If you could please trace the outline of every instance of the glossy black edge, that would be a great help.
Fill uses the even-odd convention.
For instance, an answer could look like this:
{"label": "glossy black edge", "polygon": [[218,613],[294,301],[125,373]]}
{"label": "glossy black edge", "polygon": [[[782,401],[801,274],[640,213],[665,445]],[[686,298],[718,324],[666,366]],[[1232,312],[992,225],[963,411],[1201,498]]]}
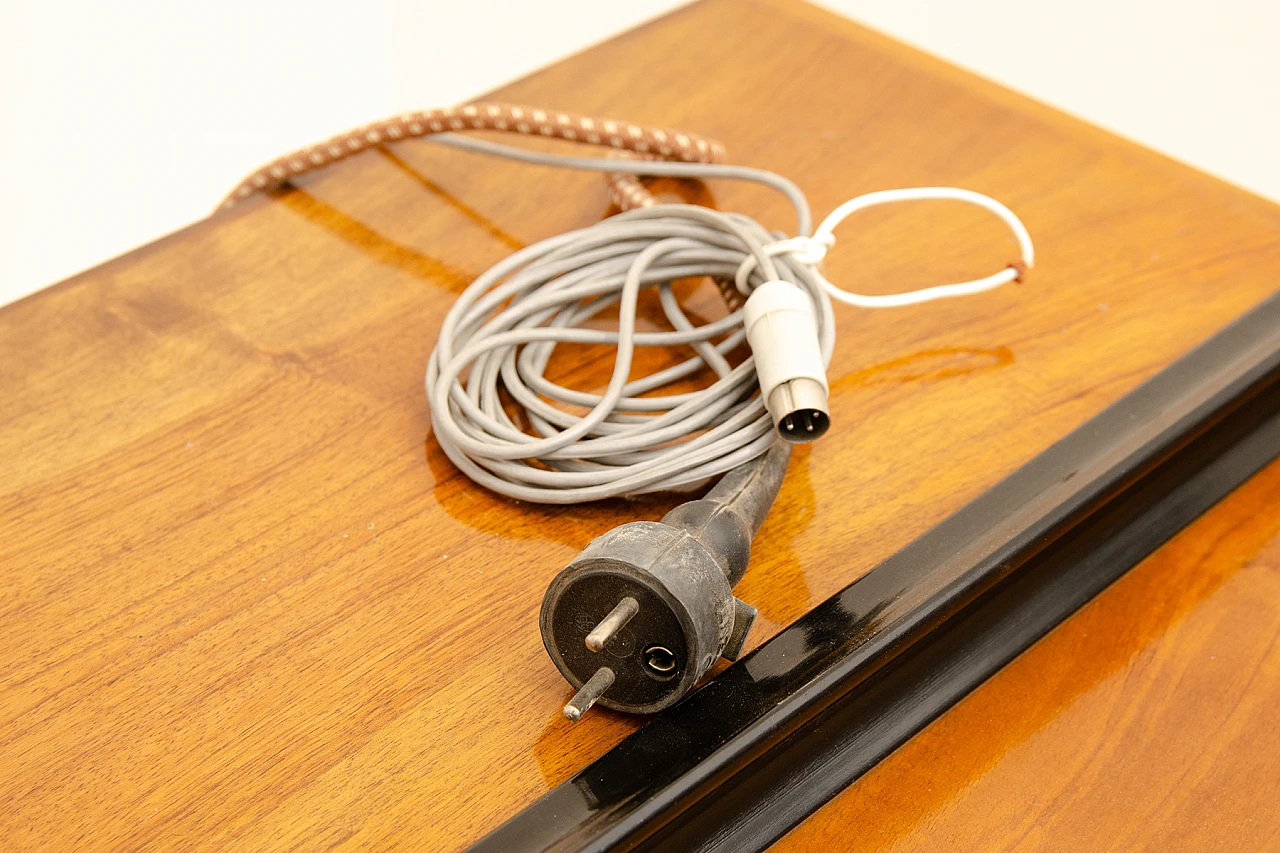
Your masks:
{"label": "glossy black edge", "polygon": [[648,849],[762,850],[1280,453],[1280,297],[1278,293],[1134,390],[782,632],[475,844],[472,851],[590,851]]}

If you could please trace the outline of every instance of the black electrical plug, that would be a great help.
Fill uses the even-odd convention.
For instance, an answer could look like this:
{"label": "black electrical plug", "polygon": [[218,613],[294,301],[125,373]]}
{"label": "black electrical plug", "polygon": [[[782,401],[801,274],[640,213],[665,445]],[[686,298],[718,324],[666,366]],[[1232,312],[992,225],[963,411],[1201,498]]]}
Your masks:
{"label": "black electrical plug", "polygon": [[721,655],[733,661],[740,654],[757,610],[733,596],[732,588],[746,572],[751,542],[773,503],[789,460],[790,446],[779,442],[767,454],[726,475],[704,498],[679,505],[659,522],[633,522],[618,527],[591,542],[549,585],[539,618],[543,641],[552,660],[578,692],[564,708],[565,716],[575,721],[594,704],[632,713],[652,713],[674,704],[689,691]]}

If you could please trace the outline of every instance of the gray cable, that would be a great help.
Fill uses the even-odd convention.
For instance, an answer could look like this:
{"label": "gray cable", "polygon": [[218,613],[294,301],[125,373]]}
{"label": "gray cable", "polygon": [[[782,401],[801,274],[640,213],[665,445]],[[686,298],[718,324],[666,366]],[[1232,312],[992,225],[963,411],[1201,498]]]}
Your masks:
{"label": "gray cable", "polygon": [[[744,340],[741,310],[696,327],[680,307],[669,282],[698,275],[731,280],[748,258],[756,259],[747,288],[778,278],[794,283],[810,294],[816,306],[822,354],[828,362],[835,341],[831,302],[810,267],[789,254],[767,255],[764,247],[781,238],[745,215],[676,203],[633,210],[521,249],[483,273],[460,295],[445,318],[424,379],[436,438],[453,463],[477,483],[507,496],[532,502],[564,504],[659,491],[688,489],[760,457],[777,439],[759,394],[752,358],[732,367],[724,357]],[[750,180],[782,192],[795,207],[801,236],[812,227],[807,201],[794,183],[773,173],[741,166],[561,157],[450,135],[438,135],[432,141],[467,150],[540,165],[652,175]],[[567,388],[547,378],[544,372],[558,343],[614,346],[616,354],[610,383],[602,394]],[[692,357],[666,370],[632,380],[630,374],[635,347],[691,347]],[[656,287],[670,331],[637,332],[635,316],[639,292]],[[689,393],[654,393],[707,367],[717,376],[708,387]],[[619,315],[617,331],[588,327],[591,317],[616,304]],[[506,390],[524,417],[511,418],[498,389]]]}
{"label": "gray cable", "polygon": [[737,165],[674,162],[657,160],[578,157],[548,154],[450,133],[439,133],[425,138],[431,143],[535,165],[608,173],[616,172],[655,177],[718,178],[755,182],[771,188],[785,195],[797,212],[797,235],[810,236],[812,229],[812,220],[809,204],[802,190],[790,179],[767,170]]}

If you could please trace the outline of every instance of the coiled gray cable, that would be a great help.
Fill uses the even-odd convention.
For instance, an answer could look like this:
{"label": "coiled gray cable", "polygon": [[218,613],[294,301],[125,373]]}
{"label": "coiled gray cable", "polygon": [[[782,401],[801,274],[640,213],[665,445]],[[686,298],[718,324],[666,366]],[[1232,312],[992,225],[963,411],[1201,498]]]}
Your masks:
{"label": "coiled gray cable", "polygon": [[[823,359],[828,362],[835,342],[831,303],[809,264],[788,253],[770,255],[765,247],[788,235],[770,232],[748,216],[677,203],[633,210],[526,247],[484,272],[460,295],[445,318],[424,381],[436,438],[452,462],[477,483],[507,496],[532,502],[562,504],[692,487],[758,458],[777,440],[758,390],[753,359],[731,366],[725,356],[744,341],[742,310],[696,327],[681,308],[670,286],[673,280],[703,276],[732,280],[751,258],[755,266],[746,277],[748,291],[773,278],[790,281],[809,293],[815,304]],[[737,166],[562,157],[444,134],[432,142],[541,165],[652,175],[750,180],[783,192],[796,209],[799,236],[808,236],[812,226],[807,201],[796,185],[775,173]],[[544,372],[559,343],[611,345],[617,349],[611,379],[602,395],[573,389],[549,380]],[[691,347],[693,355],[681,363],[645,377],[629,378],[635,347]],[[671,331],[636,332],[637,299],[642,290],[656,288]],[[689,393],[655,393],[708,367],[718,378],[706,387]],[[588,328],[587,321],[616,303],[619,315],[617,331]],[[505,390],[520,409],[533,435],[507,413],[500,390]]]}

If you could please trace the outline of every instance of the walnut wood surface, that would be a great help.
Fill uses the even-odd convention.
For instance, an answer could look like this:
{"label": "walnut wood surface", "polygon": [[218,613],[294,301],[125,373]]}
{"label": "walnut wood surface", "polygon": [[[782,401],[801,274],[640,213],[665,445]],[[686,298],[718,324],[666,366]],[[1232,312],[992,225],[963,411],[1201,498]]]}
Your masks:
{"label": "walnut wood surface", "polygon": [[[371,152],[0,310],[0,837],[9,849],[401,848],[452,851],[475,839],[619,740],[637,721],[596,711],[574,726],[558,716],[569,691],[542,651],[535,615],[548,579],[589,539],[624,519],[661,517],[671,501],[542,509],[499,500],[455,473],[432,441],[420,378],[442,314],[464,283],[517,246],[597,220],[608,211],[599,178],[493,162],[415,142]],[[955,184],[995,194],[1021,214],[1038,242],[1040,265],[1025,284],[978,298],[879,314],[844,309],[832,376],[833,433],[797,458],[738,593],[761,609],[754,646],[1261,299],[1280,283],[1280,209],[805,5],[708,0],[520,81],[498,97],[697,130],[724,140],[734,161],[776,169],[799,181],[820,214],[855,192],[902,185]],[[790,836],[783,846],[1059,846],[1274,846],[1280,788],[1275,755],[1278,471],[1270,469]],[[986,273],[1013,258],[1013,242],[985,215],[942,204],[868,214],[845,225],[827,271],[849,287],[883,291]],[[685,195],[791,228],[783,204],[764,191],[718,183]],[[557,368],[589,387],[606,376],[607,355],[585,348]]]}

